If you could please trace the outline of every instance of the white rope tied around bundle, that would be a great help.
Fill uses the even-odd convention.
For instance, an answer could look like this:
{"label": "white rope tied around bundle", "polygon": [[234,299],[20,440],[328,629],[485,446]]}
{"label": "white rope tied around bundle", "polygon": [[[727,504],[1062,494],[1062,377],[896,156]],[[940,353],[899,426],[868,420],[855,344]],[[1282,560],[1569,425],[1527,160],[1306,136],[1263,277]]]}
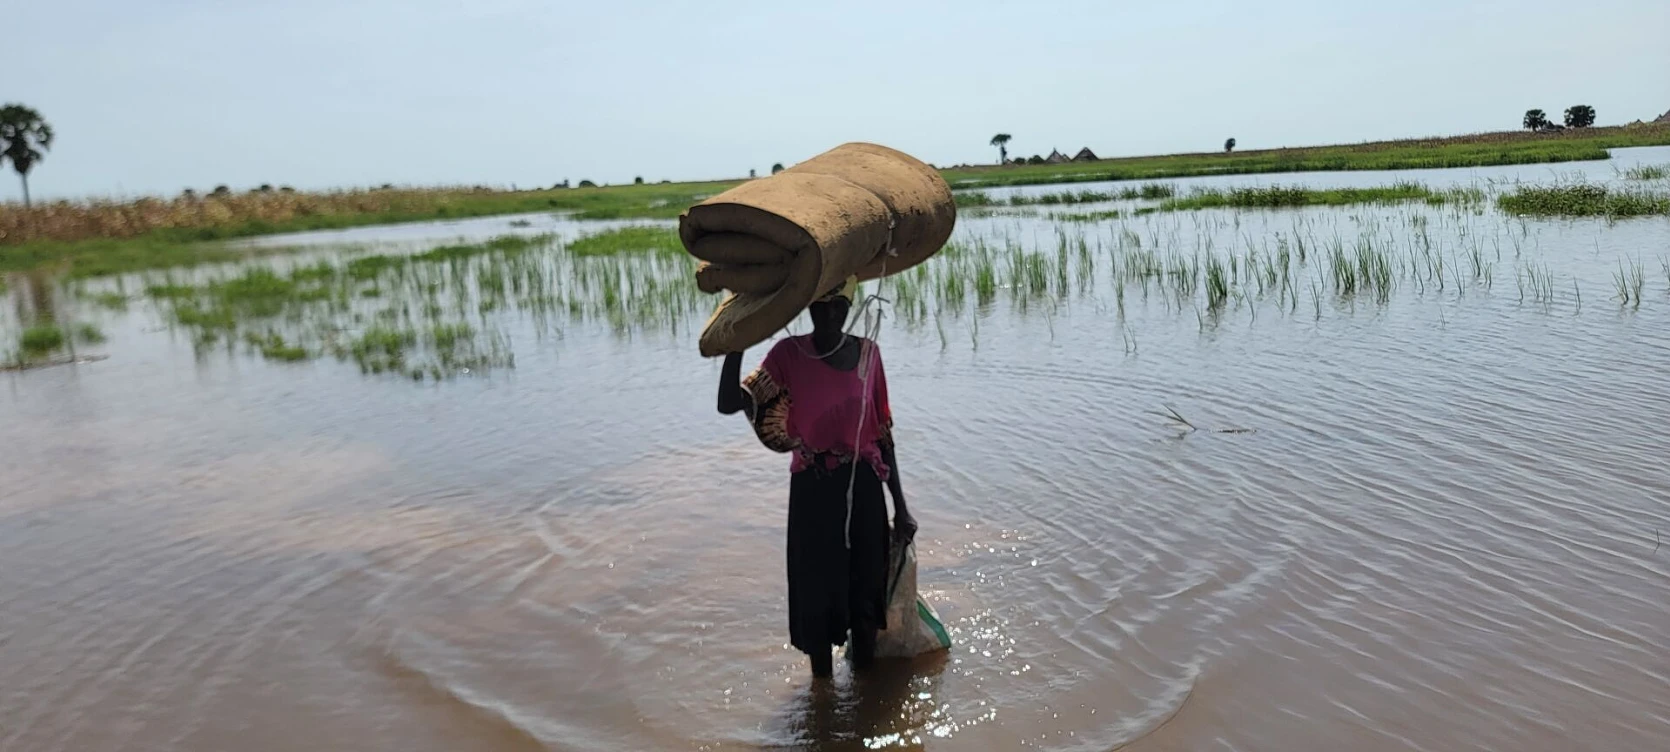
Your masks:
{"label": "white rope tied around bundle", "polygon": [[[846,517],[844,527],[844,540],[847,550],[852,549],[850,532],[854,500],[854,489],[859,458],[858,453],[863,434],[864,421],[867,417],[871,391],[868,386],[870,359],[876,356],[870,351],[879,347],[876,340],[879,335],[882,316],[880,303],[885,302],[879,295],[871,294],[866,296],[853,319],[864,316],[871,303],[876,303],[876,310],[866,321],[866,332],[859,358],[858,369],[862,399],[854,440],[852,444],[854,456],[846,496]],[[895,218],[890,218],[887,241],[883,251],[879,279],[885,278],[887,261],[898,254],[893,245],[893,231],[897,223]]]}

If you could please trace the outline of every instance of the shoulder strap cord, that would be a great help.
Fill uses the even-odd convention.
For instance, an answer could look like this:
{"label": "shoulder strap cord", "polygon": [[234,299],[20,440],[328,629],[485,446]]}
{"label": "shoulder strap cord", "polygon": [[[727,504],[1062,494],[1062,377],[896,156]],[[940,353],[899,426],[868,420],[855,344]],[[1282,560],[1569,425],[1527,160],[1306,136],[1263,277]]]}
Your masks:
{"label": "shoulder strap cord", "polygon": [[[846,497],[846,517],[844,527],[844,540],[847,550],[851,549],[851,524],[854,501],[854,489],[864,424],[867,418],[871,392],[868,387],[871,363],[875,357],[871,350],[877,346],[882,317],[881,304],[888,301],[873,293],[865,296],[854,319],[865,317],[865,335],[858,365],[858,371],[862,394],[861,409],[852,445],[854,454]],[[889,222],[887,240],[881,254],[882,260],[878,280],[885,278],[887,261],[898,255],[893,245],[893,231],[898,221],[894,216]],[[877,309],[872,313],[866,312],[873,302]]]}

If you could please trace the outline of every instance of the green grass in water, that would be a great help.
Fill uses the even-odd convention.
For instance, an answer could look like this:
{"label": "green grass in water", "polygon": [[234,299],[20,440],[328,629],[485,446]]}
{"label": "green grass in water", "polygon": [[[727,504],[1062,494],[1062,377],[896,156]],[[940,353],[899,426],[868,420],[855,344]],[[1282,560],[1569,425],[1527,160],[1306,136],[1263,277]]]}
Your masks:
{"label": "green grass in water", "polygon": [[1334,206],[1369,203],[1390,203],[1415,200],[1442,203],[1446,200],[1446,194],[1437,192],[1417,183],[1399,183],[1391,186],[1370,188],[1314,189],[1301,186],[1274,186],[1247,188],[1219,189],[1200,189],[1187,196],[1168,200],[1158,207],[1164,211],[1193,210],[1215,208],[1286,208],[1308,206]]}
{"label": "green grass in water", "polygon": [[75,341],[88,344],[102,344],[108,340],[102,330],[94,324],[83,322],[74,326],[73,334]]}
{"label": "green grass in water", "polygon": [[25,360],[33,360],[61,350],[69,343],[99,344],[107,341],[103,331],[93,324],[84,322],[69,326],[62,326],[52,323],[40,323],[24,328],[18,335],[17,353]]}
{"label": "green grass in water", "polygon": [[1013,206],[1036,205],[1050,205],[1096,203],[1118,200],[1135,200],[1139,199],[1154,200],[1169,198],[1175,195],[1175,187],[1164,184],[1148,184],[1138,187],[1128,187],[1118,191],[1071,191],[1012,196],[1008,203]]}
{"label": "green grass in water", "polygon": [[[1316,189],[1300,186],[1277,186],[1223,189],[1197,189],[1188,196],[1176,197],[1174,186],[1164,184],[1152,184],[1108,192],[1086,191],[1053,193],[1010,197],[1006,203],[1011,206],[1075,204],[1137,199],[1162,200],[1157,206],[1140,207],[1133,213],[1138,216],[1160,211],[1179,211],[1218,208],[1286,208],[1308,206],[1330,206],[1422,200],[1431,205],[1483,203],[1484,195],[1477,187],[1437,191],[1416,183],[1398,183],[1390,186],[1371,188]],[[1055,214],[1054,218],[1064,221],[1085,222],[1112,219],[1122,216],[1118,211]],[[996,199],[983,192],[958,194],[984,197],[969,204],[978,206],[1002,205]]]}
{"label": "green grass in water", "polygon": [[1500,209],[1511,214],[1528,216],[1598,217],[1621,218],[1657,215],[1670,215],[1670,194],[1644,189],[1610,189],[1604,186],[1575,184],[1549,187],[1523,186],[1498,197],[1497,204]]}
{"label": "green grass in water", "polygon": [[1670,164],[1662,165],[1644,165],[1630,168],[1622,172],[1622,177],[1631,180],[1645,181],[1660,180],[1670,178]]}
{"label": "green grass in water", "polygon": [[568,244],[568,251],[579,256],[600,256],[642,252],[683,253],[683,247],[676,230],[670,227],[650,226],[633,226],[613,229],[580,238]]}
{"label": "green grass in water", "polygon": [[275,331],[264,334],[249,333],[246,337],[246,341],[258,350],[264,358],[281,362],[298,362],[310,359],[313,355],[303,347],[287,342],[283,336]]}
{"label": "green grass in water", "polygon": [[1120,218],[1125,215],[1119,210],[1104,210],[1106,211],[1066,213],[1053,214],[1053,218],[1059,221],[1081,223],[1106,221]]}
{"label": "green grass in water", "polygon": [[173,317],[178,324],[190,328],[211,332],[217,330],[234,331],[238,325],[238,313],[228,308],[222,307],[208,308],[192,300],[176,305],[172,310]]}
{"label": "green grass in water", "polygon": [[1107,202],[1117,200],[1156,200],[1170,198],[1175,195],[1176,189],[1173,185],[1152,183],[1139,186],[1130,186],[1119,190],[1097,191],[1090,190],[1053,192],[1011,196],[1006,199],[1000,199],[982,191],[958,191],[953,194],[957,206],[961,208],[979,208],[999,206],[1049,206]]}
{"label": "green grass in water", "polygon": [[421,262],[444,261],[457,261],[489,254],[511,255],[520,254],[548,247],[555,236],[550,234],[532,235],[534,236],[512,235],[499,236],[480,243],[442,246],[408,258],[414,261]]}
{"label": "green grass in water", "polygon": [[475,335],[475,331],[469,324],[463,323],[447,324],[443,323],[431,326],[428,333],[428,339],[432,347],[439,351],[453,351],[463,344],[469,343]]}
{"label": "green grass in water", "polygon": [[26,328],[19,334],[19,348],[25,355],[33,357],[50,353],[62,348],[67,340],[64,331],[55,324],[37,324]]}
{"label": "green grass in water", "polygon": [[100,308],[111,311],[125,311],[128,307],[129,299],[127,295],[116,292],[107,291],[83,295],[80,299],[90,302]]}
{"label": "green grass in water", "polygon": [[417,342],[417,334],[409,329],[398,329],[382,325],[373,325],[348,344],[347,353],[360,367],[363,373],[376,373],[403,370],[407,350]]}
{"label": "green grass in water", "polygon": [[[366,373],[407,372],[439,379],[465,370],[483,370],[510,362],[508,351],[495,333],[484,336],[468,323],[439,324],[442,315],[469,310],[485,313],[513,304],[537,311],[554,307],[558,292],[549,275],[552,266],[576,258],[565,253],[535,253],[551,249],[554,235],[497,237],[479,243],[442,246],[412,255],[367,255],[314,262],[285,270],[261,263],[190,284],[165,276],[144,286],[145,294],[162,305],[175,324],[190,330],[198,348],[241,340],[266,358],[279,361],[309,360],[327,354],[358,363]],[[372,301],[389,300],[374,311]],[[419,312],[425,321],[413,320]]]}

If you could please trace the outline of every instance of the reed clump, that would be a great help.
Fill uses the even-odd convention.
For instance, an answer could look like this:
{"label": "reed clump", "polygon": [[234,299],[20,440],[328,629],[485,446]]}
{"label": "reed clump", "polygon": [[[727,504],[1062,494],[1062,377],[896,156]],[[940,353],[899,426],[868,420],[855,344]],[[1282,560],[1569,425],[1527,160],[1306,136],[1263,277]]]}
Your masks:
{"label": "reed clump", "polygon": [[1621,218],[1658,215],[1670,215],[1670,193],[1641,188],[1615,189],[1600,185],[1582,184],[1551,186],[1521,186],[1497,198],[1497,205],[1503,211],[1514,215],[1535,216],[1594,217]]}
{"label": "reed clump", "polygon": [[1433,204],[1468,201],[1482,201],[1483,195],[1481,191],[1435,191],[1419,183],[1401,182],[1389,186],[1365,188],[1316,189],[1300,186],[1271,186],[1221,189],[1198,189],[1187,196],[1164,201],[1160,206],[1160,210],[1171,211],[1222,208],[1253,209],[1288,208],[1310,206],[1337,206],[1355,204],[1382,204],[1420,200]]}
{"label": "reed clump", "polygon": [[673,253],[677,241],[670,228],[642,226],[613,229],[564,244],[554,236],[510,235],[477,243],[445,245],[417,253],[353,255],[288,266],[258,263],[210,276],[156,274],[142,286],[145,294],[201,348],[244,345],[252,353],[273,361],[296,362],[330,356],[355,364],[366,374],[401,374],[416,379],[442,379],[513,364],[506,336],[495,323],[501,315],[528,315],[544,330],[560,329],[557,316],[569,321],[604,320],[620,331],[651,325],[680,326],[712,301],[693,286],[692,261],[683,252]]}
{"label": "reed clump", "polygon": [[604,256],[625,253],[647,252],[670,253],[683,253],[683,246],[676,229],[664,226],[631,226],[608,230],[577,239],[567,246],[570,252],[583,256]]}
{"label": "reed clump", "polygon": [[34,325],[24,328],[18,337],[18,349],[26,356],[38,356],[50,353],[61,349],[68,339],[63,330],[55,324],[47,323]]}
{"label": "reed clump", "polygon": [[1658,165],[1642,165],[1623,170],[1621,176],[1627,180],[1648,181],[1670,179],[1670,164],[1662,164]]}

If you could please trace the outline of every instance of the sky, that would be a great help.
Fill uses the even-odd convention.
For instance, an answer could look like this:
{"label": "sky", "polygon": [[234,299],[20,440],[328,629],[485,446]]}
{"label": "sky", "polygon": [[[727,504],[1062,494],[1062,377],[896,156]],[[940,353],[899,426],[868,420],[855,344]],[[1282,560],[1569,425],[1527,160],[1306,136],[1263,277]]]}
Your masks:
{"label": "sky", "polygon": [[[586,179],[605,183],[735,177],[799,161],[845,141],[884,143],[939,165],[995,161],[992,135],[1009,132],[1014,155],[1093,148],[1102,157],[1215,150],[1233,136],[1243,150],[1512,129],[1533,106],[1558,114],[1573,103],[1594,106],[1601,125],[1651,119],[1670,109],[1670,4],[1664,0],[1315,1],[1031,2],[794,1],[264,0],[54,0],[12,5],[0,52],[0,101],[32,105],[54,126],[57,142],[29,176],[36,197],[117,197],[269,184],[319,190],[384,184],[534,186]],[[0,177],[0,201],[21,199],[10,165]]]}

